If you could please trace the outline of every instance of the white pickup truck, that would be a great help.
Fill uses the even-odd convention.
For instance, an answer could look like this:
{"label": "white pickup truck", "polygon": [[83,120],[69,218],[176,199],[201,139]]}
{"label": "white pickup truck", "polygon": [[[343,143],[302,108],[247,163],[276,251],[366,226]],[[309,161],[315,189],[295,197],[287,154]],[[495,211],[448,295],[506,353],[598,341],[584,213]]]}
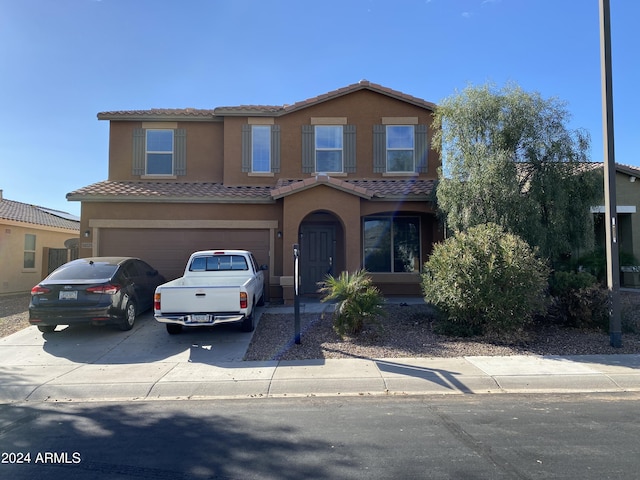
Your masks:
{"label": "white pickup truck", "polygon": [[183,277],[164,283],[156,288],[154,299],[154,315],[157,321],[165,324],[169,334],[179,334],[183,326],[188,327],[209,326],[222,323],[241,322],[242,330],[248,332],[255,328],[254,319],[255,307],[264,304],[264,271],[268,266],[258,266],[253,253],[243,250],[209,250],[194,252],[188,260]]}

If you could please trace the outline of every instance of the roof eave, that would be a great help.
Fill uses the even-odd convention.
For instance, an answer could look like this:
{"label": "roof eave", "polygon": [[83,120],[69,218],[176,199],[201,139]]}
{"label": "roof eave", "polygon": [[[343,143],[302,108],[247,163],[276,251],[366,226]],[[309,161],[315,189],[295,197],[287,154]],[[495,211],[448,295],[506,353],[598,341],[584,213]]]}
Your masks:
{"label": "roof eave", "polygon": [[212,115],[208,116],[204,115],[200,116],[184,114],[159,114],[137,113],[115,113],[105,112],[103,113],[98,113],[97,116],[98,120],[119,121],[126,121],[159,122],[178,121],[201,122],[222,122],[223,118]]}
{"label": "roof eave", "polygon": [[178,197],[139,197],[127,195],[99,195],[67,194],[67,201],[77,201],[91,203],[181,203],[222,204],[271,204],[275,202],[271,197],[267,198],[235,198],[214,196],[206,197],[197,196],[197,197],[182,196]]}

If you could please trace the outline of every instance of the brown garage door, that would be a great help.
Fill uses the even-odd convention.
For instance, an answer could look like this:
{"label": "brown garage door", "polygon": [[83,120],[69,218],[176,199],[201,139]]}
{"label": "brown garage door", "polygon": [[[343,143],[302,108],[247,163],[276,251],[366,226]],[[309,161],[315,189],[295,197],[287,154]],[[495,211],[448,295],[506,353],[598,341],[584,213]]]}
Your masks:
{"label": "brown garage door", "polygon": [[[248,250],[253,252],[259,264],[269,264],[269,231],[264,229],[142,229],[126,229],[111,228],[100,230],[99,256],[131,256],[141,258],[157,269],[169,280],[182,276],[188,258],[194,251],[212,249],[239,249]],[[267,280],[270,275],[264,275]]]}

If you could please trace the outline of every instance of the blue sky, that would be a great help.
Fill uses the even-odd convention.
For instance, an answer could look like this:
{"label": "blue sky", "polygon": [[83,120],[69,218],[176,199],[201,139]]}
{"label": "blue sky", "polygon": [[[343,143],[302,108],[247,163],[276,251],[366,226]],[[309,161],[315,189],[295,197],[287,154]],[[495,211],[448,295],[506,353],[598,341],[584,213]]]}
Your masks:
{"label": "blue sky", "polygon": [[[0,0],[0,185],[5,198],[80,214],[80,202],[66,202],[66,193],[107,178],[108,150],[108,122],[96,120],[97,112],[158,108],[208,108],[246,104],[280,105],[294,103],[365,79],[435,103],[471,85],[516,83],[524,89],[564,100],[572,116],[570,127],[587,129],[592,139],[591,159],[599,161],[603,159],[599,23],[599,0],[182,0]],[[640,14],[640,1],[611,0],[616,162],[640,166],[639,132],[640,36],[637,24]]]}

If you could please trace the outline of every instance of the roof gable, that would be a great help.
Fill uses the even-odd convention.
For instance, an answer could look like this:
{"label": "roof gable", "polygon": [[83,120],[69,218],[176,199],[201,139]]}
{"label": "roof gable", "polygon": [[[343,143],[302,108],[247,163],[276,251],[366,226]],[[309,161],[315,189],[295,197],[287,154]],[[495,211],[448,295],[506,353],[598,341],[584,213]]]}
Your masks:
{"label": "roof gable", "polygon": [[300,181],[296,181],[287,185],[282,185],[271,190],[271,194],[274,199],[278,199],[321,185],[325,185],[336,189],[345,192],[362,197],[362,198],[369,199],[373,197],[375,193],[367,189],[342,180],[325,175],[316,175],[315,177],[311,177]]}
{"label": "roof gable", "polygon": [[288,105],[280,107],[268,106],[251,105],[224,107],[219,107],[214,110],[216,115],[221,115],[226,116],[233,115],[237,116],[250,115],[260,116],[261,115],[278,116],[287,114],[347,95],[362,90],[368,90],[383,95],[433,111],[436,107],[435,103],[428,102],[422,99],[364,80],[359,81],[361,82],[331,91],[327,93]]}

